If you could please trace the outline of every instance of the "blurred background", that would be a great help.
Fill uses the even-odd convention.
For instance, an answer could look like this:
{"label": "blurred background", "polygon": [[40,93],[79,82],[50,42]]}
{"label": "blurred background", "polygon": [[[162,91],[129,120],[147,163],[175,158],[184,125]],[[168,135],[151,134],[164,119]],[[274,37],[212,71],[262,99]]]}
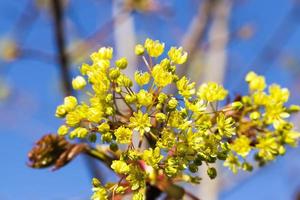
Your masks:
{"label": "blurred background", "polygon": [[[0,200],[79,200],[88,199],[91,193],[90,179],[95,172],[95,163],[91,163],[80,157],[65,167],[55,172],[48,170],[34,170],[26,166],[27,153],[43,134],[55,132],[61,121],[53,117],[56,107],[70,91],[70,80],[77,74],[80,64],[88,60],[88,54],[102,46],[113,46],[117,57],[128,56],[130,63],[127,73],[132,75],[138,64],[133,52],[134,45],[138,42],[142,42],[148,37],[165,42],[167,47],[174,45],[183,46],[189,53],[189,63],[180,69],[180,74],[186,74],[199,83],[210,80],[224,84],[232,96],[247,93],[247,86],[244,81],[245,74],[251,70],[266,76],[268,84],[275,82],[291,90],[291,103],[300,104],[300,1],[293,0],[119,0],[0,0],[0,7],[0,150],[1,159],[0,170]],[[288,150],[286,156],[252,173],[241,173],[235,176],[227,169],[219,167],[222,172],[217,180],[204,182],[192,189],[201,199],[213,200],[217,199],[226,200],[263,200],[267,199],[278,200],[300,200],[300,148]],[[96,167],[103,173],[104,167]],[[294,123],[299,126],[296,117]]]}

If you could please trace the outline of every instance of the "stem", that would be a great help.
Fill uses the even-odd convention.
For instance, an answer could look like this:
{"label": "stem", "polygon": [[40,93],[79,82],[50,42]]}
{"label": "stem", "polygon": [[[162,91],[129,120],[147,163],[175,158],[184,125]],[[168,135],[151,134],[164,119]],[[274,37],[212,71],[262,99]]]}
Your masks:
{"label": "stem", "polygon": [[52,6],[54,18],[55,38],[56,43],[58,52],[58,59],[60,64],[61,76],[63,83],[64,90],[65,94],[70,95],[72,95],[73,92],[71,84],[71,79],[69,74],[68,65],[68,58],[65,50],[66,48],[65,40],[64,36],[63,17],[63,12],[60,0],[53,0],[52,2]]}
{"label": "stem", "polygon": [[[69,60],[68,56],[66,52],[66,41],[64,35],[63,10],[62,3],[61,5],[61,0],[53,0],[49,2],[51,2],[51,6],[53,11],[54,23],[54,30],[55,40],[57,48],[58,53],[57,58],[59,61],[61,74],[61,78],[64,90],[64,94],[67,96],[71,95],[75,95],[75,93],[72,88],[71,83],[71,78],[69,72]],[[103,177],[94,161],[87,157],[85,159],[87,167],[89,170],[92,177],[96,177],[100,178]]]}
{"label": "stem", "polygon": [[151,66],[149,64],[145,57],[146,56],[142,56],[142,58],[146,65],[148,69],[150,74],[152,74]]}
{"label": "stem", "polygon": [[105,153],[93,148],[89,148],[88,146],[86,153],[88,155],[101,161],[105,164],[106,164],[106,166],[110,168],[111,164],[114,159],[109,156],[106,154]]}

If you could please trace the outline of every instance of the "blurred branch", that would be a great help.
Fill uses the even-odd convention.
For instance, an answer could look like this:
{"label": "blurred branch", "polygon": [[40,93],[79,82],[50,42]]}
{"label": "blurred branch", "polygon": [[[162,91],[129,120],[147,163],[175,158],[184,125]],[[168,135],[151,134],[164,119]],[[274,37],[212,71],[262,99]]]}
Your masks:
{"label": "blurred branch", "polygon": [[[64,35],[63,13],[62,5],[60,0],[52,0],[52,6],[54,18],[54,23],[55,39],[57,47],[58,53],[58,58],[60,65],[61,77],[63,84],[64,88],[64,92],[66,96],[72,95],[74,92],[71,85],[71,80],[68,67],[69,63],[68,56],[66,52],[66,47]],[[96,164],[93,160],[89,158],[85,158],[86,164],[91,174],[91,176],[100,178],[102,176],[98,169]]]}
{"label": "blurred branch", "polygon": [[[233,91],[237,90],[240,86],[240,84],[243,80],[244,74],[248,71],[250,67],[258,73],[263,74],[270,69],[271,65],[276,59],[280,54],[286,44],[290,39],[296,31],[299,25],[300,21],[299,11],[300,11],[300,0],[294,0],[292,7],[283,18],[274,32],[269,38],[265,45],[263,46],[261,50],[254,59],[251,64],[242,71],[240,76],[232,82],[232,89]],[[268,65],[262,66],[266,62],[268,62]]]}
{"label": "blurred branch", "polygon": [[73,91],[72,92],[71,79],[69,74],[68,65],[68,58],[65,50],[66,46],[65,41],[64,34],[63,13],[61,4],[60,0],[52,0],[52,6],[54,18],[54,23],[55,39],[57,47],[58,53],[58,59],[60,64],[61,76],[64,88],[64,91],[67,96],[72,95]]}
{"label": "blurred branch", "polygon": [[26,33],[29,32],[29,26],[31,26],[35,21],[39,15],[39,13],[35,7],[34,5],[34,1],[29,0],[27,3],[27,4],[19,17],[15,25],[14,26],[12,31],[18,41],[18,45],[21,45],[25,40]]}
{"label": "blurred branch", "polygon": [[184,49],[189,53],[190,57],[192,57],[195,50],[203,38],[207,25],[211,17],[211,12],[213,7],[215,3],[215,0],[203,0],[203,3],[199,5],[198,12],[196,16],[193,19],[188,29],[181,42]]}
{"label": "blurred branch", "polygon": [[197,14],[195,15],[190,24],[188,30],[184,36],[183,37],[181,42],[181,46],[189,53],[189,59],[187,63],[186,62],[186,67],[182,67],[177,69],[179,75],[181,76],[185,74],[189,68],[189,63],[193,62],[193,58],[198,47],[201,41],[203,40],[205,31],[207,29],[209,22],[211,18],[211,12],[216,0],[203,0],[201,5],[201,3],[200,3]]}

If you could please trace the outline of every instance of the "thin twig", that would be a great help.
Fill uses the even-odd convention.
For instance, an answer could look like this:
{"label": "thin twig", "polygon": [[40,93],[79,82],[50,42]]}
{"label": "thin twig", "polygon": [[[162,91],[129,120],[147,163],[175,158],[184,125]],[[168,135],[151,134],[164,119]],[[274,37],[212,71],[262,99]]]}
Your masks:
{"label": "thin twig", "polygon": [[[72,88],[71,84],[71,80],[69,72],[69,61],[68,56],[66,52],[66,46],[64,34],[63,13],[62,5],[60,0],[51,0],[52,4],[51,4],[53,12],[54,19],[54,23],[55,39],[57,47],[58,53],[58,59],[60,64],[61,78],[63,85],[65,95],[75,95],[75,93]],[[91,174],[91,176],[100,178],[104,176],[100,173],[96,164],[91,158],[87,157],[85,157],[86,164]]]}

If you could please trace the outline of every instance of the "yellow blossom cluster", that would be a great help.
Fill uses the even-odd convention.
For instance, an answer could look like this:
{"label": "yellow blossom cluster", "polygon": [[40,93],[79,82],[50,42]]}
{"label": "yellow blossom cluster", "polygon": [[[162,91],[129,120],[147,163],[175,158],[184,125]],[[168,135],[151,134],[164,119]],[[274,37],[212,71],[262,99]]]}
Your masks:
{"label": "yellow blossom cluster", "polygon": [[[217,171],[210,164],[220,160],[235,173],[240,169],[251,171],[254,164],[246,160],[253,154],[258,163],[262,165],[284,154],[287,145],[296,146],[300,134],[294,130],[293,124],[287,119],[291,114],[300,110],[300,106],[294,105],[289,107],[285,105],[289,98],[289,90],[274,84],[268,87],[264,77],[251,72],[245,77],[249,87],[249,95],[236,97],[236,100],[226,105],[221,103],[228,95],[228,91],[221,85],[214,82],[204,83],[198,87],[185,76],[179,77],[175,70],[187,61],[188,55],[181,47],[171,47],[168,51],[165,58],[159,59],[165,51],[165,45],[157,40],[148,39],[142,44],[138,44],[133,51],[143,60],[145,71],[136,71],[132,80],[122,71],[129,65],[125,57],[114,60],[113,49],[109,47],[102,47],[96,52],[91,54],[91,64],[83,64],[80,68],[81,74],[73,79],[72,83],[74,90],[80,90],[86,93],[86,100],[81,102],[73,96],[66,97],[63,103],[57,107],[56,116],[65,119],[65,123],[58,129],[58,134],[75,138],[86,138],[93,142],[106,144],[110,145],[110,154],[113,154],[114,160],[110,167],[114,172],[120,176],[120,182],[113,184],[103,185],[94,178],[93,182],[94,188],[93,200],[104,199],[110,199],[115,195],[121,195],[125,193],[133,193],[133,199],[144,199],[147,184],[153,185],[168,193],[166,186],[173,187],[177,180],[198,183],[199,179],[193,175],[203,163],[209,166],[207,173],[210,178],[217,177]],[[176,88],[175,92],[166,92],[168,88]],[[139,86],[135,91],[134,87],[135,83]]]}

